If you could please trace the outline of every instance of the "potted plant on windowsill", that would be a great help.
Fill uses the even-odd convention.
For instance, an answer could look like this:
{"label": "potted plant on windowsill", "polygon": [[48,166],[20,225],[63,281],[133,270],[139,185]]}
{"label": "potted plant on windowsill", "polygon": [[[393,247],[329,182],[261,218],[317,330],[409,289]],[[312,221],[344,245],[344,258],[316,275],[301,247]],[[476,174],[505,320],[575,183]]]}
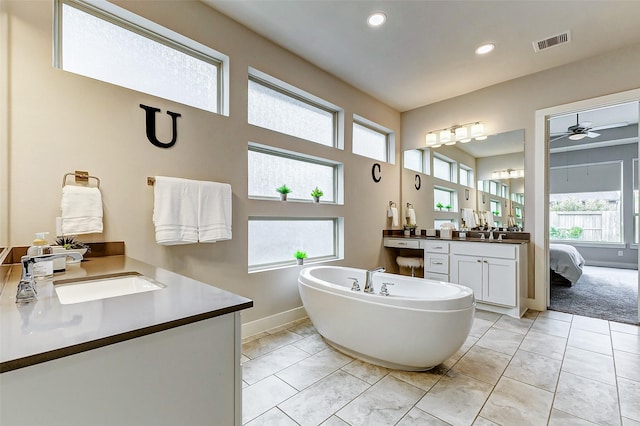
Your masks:
{"label": "potted plant on windowsill", "polygon": [[283,184],[283,185],[275,189],[280,195],[280,200],[282,201],[286,201],[287,199],[287,194],[291,192],[292,192],[290,188],[285,185],[287,184]]}
{"label": "potted plant on windowsill", "polygon": [[445,206],[441,203],[439,201],[436,205],[436,209],[437,207],[439,211],[440,210]]}
{"label": "potted plant on windowsill", "polygon": [[319,203],[321,197],[324,195],[322,190],[321,190],[316,186],[314,190],[311,192],[311,196],[312,196],[315,203]]}
{"label": "potted plant on windowsill", "polygon": [[449,205],[447,205],[444,207],[448,210],[446,211],[451,211],[452,206],[448,204]]}
{"label": "potted plant on windowsill", "polygon": [[299,250],[295,252],[294,257],[296,258],[298,266],[299,265],[303,265],[304,259],[307,258],[307,254],[305,251],[301,251]]}

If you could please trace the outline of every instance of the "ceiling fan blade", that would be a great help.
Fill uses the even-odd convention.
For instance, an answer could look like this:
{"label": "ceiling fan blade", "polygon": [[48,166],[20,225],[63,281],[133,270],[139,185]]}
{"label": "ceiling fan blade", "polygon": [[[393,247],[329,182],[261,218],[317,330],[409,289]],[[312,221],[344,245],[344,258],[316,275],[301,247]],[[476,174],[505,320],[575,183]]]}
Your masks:
{"label": "ceiling fan blade", "polygon": [[578,125],[583,128],[590,128],[590,126],[594,123],[586,121],[584,122],[580,122]]}
{"label": "ceiling fan blade", "polygon": [[549,137],[554,137],[559,136],[563,137],[567,135],[571,134],[571,132],[556,132],[554,133],[550,133]]}
{"label": "ceiling fan blade", "polygon": [[602,130],[620,127],[623,127],[629,125],[629,123],[625,121],[622,122],[612,123],[594,127],[590,129],[593,130]]}
{"label": "ceiling fan blade", "polygon": [[[551,143],[557,140],[565,138],[568,134],[566,133],[555,137],[549,141]],[[553,135],[550,135],[550,137],[553,137]]]}
{"label": "ceiling fan blade", "polygon": [[595,132],[589,131],[586,136],[590,138],[595,138],[599,136],[600,136],[600,134]]}

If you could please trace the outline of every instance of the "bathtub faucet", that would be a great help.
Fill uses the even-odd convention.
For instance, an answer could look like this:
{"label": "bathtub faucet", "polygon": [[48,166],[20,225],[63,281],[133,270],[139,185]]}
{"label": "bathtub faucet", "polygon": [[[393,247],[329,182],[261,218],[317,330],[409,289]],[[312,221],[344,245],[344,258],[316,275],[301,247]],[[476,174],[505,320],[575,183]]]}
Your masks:
{"label": "bathtub faucet", "polygon": [[378,272],[385,272],[385,268],[383,267],[378,267],[378,268],[371,270],[367,270],[366,273],[365,287],[363,291],[366,293],[374,293],[373,284],[373,275]]}

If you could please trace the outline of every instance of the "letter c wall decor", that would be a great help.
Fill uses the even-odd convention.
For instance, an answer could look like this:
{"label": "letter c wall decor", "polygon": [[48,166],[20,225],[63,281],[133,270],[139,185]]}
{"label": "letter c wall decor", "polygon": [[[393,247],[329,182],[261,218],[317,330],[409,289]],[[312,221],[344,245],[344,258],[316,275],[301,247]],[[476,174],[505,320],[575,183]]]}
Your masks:
{"label": "letter c wall decor", "polygon": [[373,181],[376,183],[380,182],[381,178],[381,165],[378,163],[374,163],[371,172]]}
{"label": "letter c wall decor", "polygon": [[177,137],[177,117],[181,117],[181,114],[169,111],[166,112],[172,119],[172,138],[170,142],[166,143],[159,141],[156,136],[155,113],[162,111],[158,108],[157,108],[140,104],[140,107],[146,111],[146,134],[149,141],[154,145],[161,148],[170,148],[176,143]]}
{"label": "letter c wall decor", "polygon": [[421,176],[418,174],[416,174],[414,179],[415,183],[414,185],[416,189],[416,190],[420,190],[421,186]]}

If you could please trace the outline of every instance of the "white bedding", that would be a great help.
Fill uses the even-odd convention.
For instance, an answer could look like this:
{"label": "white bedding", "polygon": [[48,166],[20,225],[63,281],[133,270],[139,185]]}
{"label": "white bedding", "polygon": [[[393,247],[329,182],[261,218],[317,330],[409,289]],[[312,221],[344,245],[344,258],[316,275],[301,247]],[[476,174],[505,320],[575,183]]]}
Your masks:
{"label": "white bedding", "polygon": [[550,258],[550,268],[557,273],[573,283],[577,282],[582,274],[582,269],[586,261],[574,246],[563,244],[549,244]]}

